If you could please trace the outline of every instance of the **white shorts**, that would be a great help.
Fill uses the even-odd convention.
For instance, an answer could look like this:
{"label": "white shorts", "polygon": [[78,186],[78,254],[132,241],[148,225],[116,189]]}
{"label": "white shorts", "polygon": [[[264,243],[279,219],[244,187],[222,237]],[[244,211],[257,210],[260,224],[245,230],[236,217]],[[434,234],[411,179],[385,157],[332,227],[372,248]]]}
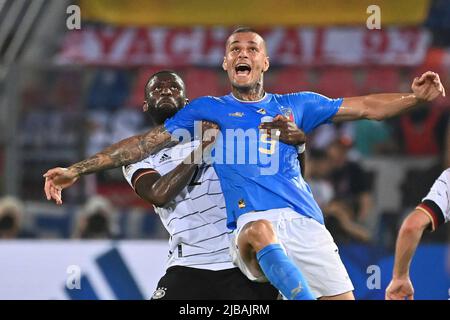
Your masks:
{"label": "white shorts", "polygon": [[324,296],[333,296],[355,290],[346,270],[340,258],[337,246],[328,230],[321,224],[313,219],[299,214],[290,208],[283,208],[264,211],[250,212],[239,217],[237,223],[237,228],[234,232],[234,237],[232,245],[230,247],[230,251],[233,262],[250,280],[259,282],[268,281],[264,277],[256,278],[249,270],[241,258],[237,245],[237,240],[240,232],[245,225],[252,221],[263,219],[271,221],[280,243],[287,255],[298,267],[308,282],[314,296],[317,298]]}

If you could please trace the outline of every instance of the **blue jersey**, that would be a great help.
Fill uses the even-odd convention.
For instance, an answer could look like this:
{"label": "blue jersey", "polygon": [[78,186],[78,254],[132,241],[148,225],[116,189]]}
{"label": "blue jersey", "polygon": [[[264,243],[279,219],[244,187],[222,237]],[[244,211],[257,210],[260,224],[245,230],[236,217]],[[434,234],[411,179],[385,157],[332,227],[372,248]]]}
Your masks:
{"label": "blue jersey", "polygon": [[252,211],[263,211],[278,208],[290,207],[300,214],[310,217],[323,224],[323,215],[313,196],[310,188],[301,176],[296,147],[269,138],[266,133],[257,129],[261,122],[268,121],[277,115],[290,113],[298,127],[307,133],[323,123],[329,122],[336,113],[342,103],[342,99],[330,99],[322,95],[310,92],[300,92],[282,95],[266,93],[263,99],[256,101],[240,101],[230,94],[222,97],[205,96],[194,100],[174,116],[165,122],[165,128],[171,133],[178,129],[187,129],[193,134],[196,121],[205,120],[217,123],[220,127],[221,139],[217,139],[215,150],[215,160],[214,167],[217,173],[225,199],[227,211],[227,224],[230,229],[235,229],[237,220],[240,215]]}

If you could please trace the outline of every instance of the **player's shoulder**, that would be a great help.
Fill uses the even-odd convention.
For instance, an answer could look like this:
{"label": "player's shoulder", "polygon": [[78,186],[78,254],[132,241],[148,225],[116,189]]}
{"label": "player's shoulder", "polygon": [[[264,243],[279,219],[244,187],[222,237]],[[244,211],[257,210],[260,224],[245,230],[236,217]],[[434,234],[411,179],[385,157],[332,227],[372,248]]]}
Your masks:
{"label": "player's shoulder", "polygon": [[275,99],[279,99],[292,98],[292,97],[297,98],[310,98],[319,97],[323,97],[325,96],[321,94],[316,92],[310,91],[295,91],[297,92],[292,92],[281,94],[277,94],[273,93],[272,95]]}
{"label": "player's shoulder", "polygon": [[144,159],[138,162],[131,164],[123,166],[122,167],[122,171],[125,178],[131,178],[136,171],[142,169],[154,169],[154,164],[153,159],[162,153],[163,150],[153,155],[151,155]]}
{"label": "player's shoulder", "polygon": [[211,105],[224,103],[223,97],[209,96],[202,96],[192,100],[189,104],[189,105],[197,107],[207,106],[211,106]]}
{"label": "player's shoulder", "polygon": [[448,186],[450,189],[450,167],[446,169],[441,173],[441,174],[438,179],[438,180],[440,179],[445,181],[445,182]]}
{"label": "player's shoulder", "polygon": [[283,94],[272,94],[273,99],[277,100],[278,101],[296,101],[301,100],[308,101],[316,99],[326,97],[318,93],[309,91],[297,91],[299,92],[295,92]]}

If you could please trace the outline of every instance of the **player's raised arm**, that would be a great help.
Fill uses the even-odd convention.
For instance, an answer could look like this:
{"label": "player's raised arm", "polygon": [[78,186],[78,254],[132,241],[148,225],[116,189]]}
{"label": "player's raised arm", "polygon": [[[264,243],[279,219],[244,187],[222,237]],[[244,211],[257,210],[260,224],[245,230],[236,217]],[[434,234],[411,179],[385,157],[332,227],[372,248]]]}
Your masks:
{"label": "player's raised arm", "polygon": [[441,82],[438,74],[430,71],[429,71],[414,79],[411,87],[413,93],[397,93],[377,94],[355,97],[344,98],[343,102],[337,113],[333,118],[333,122],[357,120],[361,119],[382,120],[396,115],[406,111],[421,101],[431,101],[440,96],[445,96],[445,90]]}
{"label": "player's raised arm", "polygon": [[67,168],[52,168],[43,175],[46,179],[44,189],[48,200],[54,199],[57,204],[62,204],[61,194],[61,190],[70,186],[82,175],[88,174],[104,170],[110,169],[137,162],[141,160],[152,153],[156,152],[167,145],[171,141],[171,137],[162,124],[150,130],[144,134],[131,137],[123,140],[106,148],[98,153],[87,159],[79,162]]}

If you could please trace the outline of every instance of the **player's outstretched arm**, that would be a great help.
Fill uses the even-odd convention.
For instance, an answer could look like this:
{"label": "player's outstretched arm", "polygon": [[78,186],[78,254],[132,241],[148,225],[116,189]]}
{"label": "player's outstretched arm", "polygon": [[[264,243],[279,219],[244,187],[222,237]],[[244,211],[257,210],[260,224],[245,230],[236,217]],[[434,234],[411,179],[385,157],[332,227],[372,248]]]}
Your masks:
{"label": "player's outstretched arm", "polygon": [[411,261],[425,229],[431,224],[431,220],[425,213],[418,209],[416,209],[405,219],[401,226],[397,240],[396,247],[393,277],[388,287],[387,287],[385,296],[386,300],[402,300],[406,299],[411,300],[414,298],[414,290],[410,279],[409,272]]}
{"label": "player's outstretched arm", "polygon": [[149,155],[161,149],[171,141],[171,137],[162,124],[150,130],[144,134],[131,137],[123,140],[106,148],[98,153],[87,159],[79,162],[67,168],[52,168],[43,175],[46,179],[44,189],[48,200],[54,199],[57,204],[62,204],[61,194],[61,190],[70,186],[77,181],[80,176],[137,162]]}
{"label": "player's outstretched arm", "polygon": [[333,118],[334,122],[357,120],[361,119],[382,120],[399,114],[408,110],[413,107],[421,101],[431,101],[440,96],[445,96],[445,90],[441,82],[438,74],[430,71],[429,71],[414,79],[411,88],[413,93],[397,93],[375,94],[365,96],[344,98],[343,102],[337,113]]}

